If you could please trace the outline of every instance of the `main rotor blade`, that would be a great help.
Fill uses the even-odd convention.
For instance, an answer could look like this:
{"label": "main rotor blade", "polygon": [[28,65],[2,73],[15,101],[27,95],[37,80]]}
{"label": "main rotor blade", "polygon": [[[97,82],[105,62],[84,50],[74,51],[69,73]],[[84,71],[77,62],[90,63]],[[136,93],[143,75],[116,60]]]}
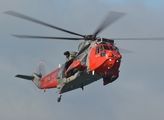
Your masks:
{"label": "main rotor blade", "polygon": [[14,11],[7,11],[3,13],[16,17],[26,20],[37,23],[42,25],[56,29],[67,33],[79,36],[83,37],[85,36],[74,32],[73,32],[60,28],[49,24],[41,21],[33,18],[31,17],[29,17],[25,15],[18,13]]}
{"label": "main rotor blade", "polygon": [[135,52],[122,48],[119,47],[119,52],[122,53],[133,53]]}
{"label": "main rotor blade", "polygon": [[103,30],[108,26],[115,22],[117,20],[125,15],[126,13],[117,12],[115,11],[111,11],[107,16],[102,23],[95,32],[95,34],[94,32],[95,37]]}
{"label": "main rotor blade", "polygon": [[154,37],[150,38],[111,38],[109,39],[118,40],[164,40],[164,37]]}
{"label": "main rotor blade", "polygon": [[56,39],[69,40],[84,40],[84,38],[74,38],[60,37],[55,37],[41,36],[35,36],[21,35],[11,35],[18,38],[28,38],[41,39]]}

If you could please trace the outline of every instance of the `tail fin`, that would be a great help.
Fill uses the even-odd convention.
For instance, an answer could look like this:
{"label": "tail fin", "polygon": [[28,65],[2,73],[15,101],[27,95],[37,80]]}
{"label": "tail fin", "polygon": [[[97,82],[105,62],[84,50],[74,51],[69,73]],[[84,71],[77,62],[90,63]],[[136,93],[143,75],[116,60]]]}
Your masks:
{"label": "tail fin", "polygon": [[28,80],[34,80],[35,77],[34,76],[22,75],[19,74],[14,77],[16,77]]}
{"label": "tail fin", "polygon": [[28,80],[31,80],[39,89],[40,87],[40,82],[41,78],[36,74],[35,73],[31,76],[27,75],[23,75],[19,74],[14,77],[16,77]]}
{"label": "tail fin", "polygon": [[16,77],[28,80],[31,80],[37,87],[41,89],[40,84],[41,86],[41,80],[46,74],[47,68],[46,70],[46,65],[44,61],[40,61],[37,66],[34,73],[30,76],[31,75],[23,75],[19,74],[14,77]]}

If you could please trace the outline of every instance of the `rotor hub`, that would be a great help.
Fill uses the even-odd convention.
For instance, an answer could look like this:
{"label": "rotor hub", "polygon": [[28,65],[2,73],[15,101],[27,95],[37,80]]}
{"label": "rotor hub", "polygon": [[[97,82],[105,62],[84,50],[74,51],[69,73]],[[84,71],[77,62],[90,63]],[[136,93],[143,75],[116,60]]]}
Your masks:
{"label": "rotor hub", "polygon": [[84,38],[86,40],[90,40],[94,41],[96,38],[96,36],[94,35],[85,35]]}

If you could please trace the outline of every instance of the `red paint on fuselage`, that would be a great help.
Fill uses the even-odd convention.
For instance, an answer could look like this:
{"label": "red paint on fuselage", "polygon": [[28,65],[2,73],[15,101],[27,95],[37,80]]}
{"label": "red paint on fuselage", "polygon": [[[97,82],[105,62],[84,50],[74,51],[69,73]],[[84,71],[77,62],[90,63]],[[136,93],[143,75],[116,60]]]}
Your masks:
{"label": "red paint on fuselage", "polygon": [[74,70],[81,71],[87,68],[87,66],[83,65],[80,61],[76,60],[78,61],[73,61],[73,62],[68,68],[65,73],[65,77],[67,78],[74,74]]}
{"label": "red paint on fuselage", "polygon": [[41,79],[40,86],[41,89],[54,88],[56,88],[58,84],[58,72],[59,68],[55,70],[49,74],[45,76]]}

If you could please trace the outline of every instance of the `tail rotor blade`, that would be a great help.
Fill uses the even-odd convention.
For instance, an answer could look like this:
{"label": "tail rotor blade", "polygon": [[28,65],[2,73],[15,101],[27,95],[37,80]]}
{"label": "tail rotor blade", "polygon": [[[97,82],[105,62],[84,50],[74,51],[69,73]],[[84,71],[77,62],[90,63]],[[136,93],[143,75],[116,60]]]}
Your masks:
{"label": "tail rotor blade", "polygon": [[44,61],[40,61],[37,65],[35,71],[36,74],[41,76],[40,77],[40,78],[44,77],[47,73],[47,66],[45,62]]}

